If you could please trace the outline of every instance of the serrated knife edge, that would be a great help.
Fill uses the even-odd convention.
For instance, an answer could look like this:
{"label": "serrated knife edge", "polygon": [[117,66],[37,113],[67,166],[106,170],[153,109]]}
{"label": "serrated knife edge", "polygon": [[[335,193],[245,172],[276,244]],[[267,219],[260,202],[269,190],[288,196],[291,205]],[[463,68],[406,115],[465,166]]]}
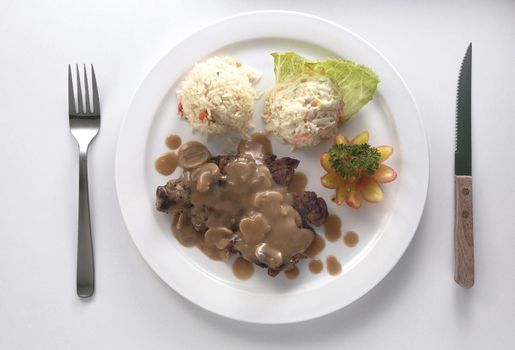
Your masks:
{"label": "serrated knife edge", "polygon": [[455,138],[455,175],[471,175],[471,89],[471,78],[472,56],[472,42],[468,47],[460,68],[457,91]]}

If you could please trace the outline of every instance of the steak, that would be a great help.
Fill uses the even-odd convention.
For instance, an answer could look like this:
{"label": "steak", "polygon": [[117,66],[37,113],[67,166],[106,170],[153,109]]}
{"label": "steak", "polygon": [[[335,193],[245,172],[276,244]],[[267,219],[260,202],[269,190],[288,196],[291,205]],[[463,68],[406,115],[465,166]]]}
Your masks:
{"label": "steak", "polygon": [[[209,217],[213,215],[223,203],[201,202],[205,204],[194,205],[193,202],[198,203],[193,196],[199,188],[193,188],[189,186],[195,186],[191,179],[195,177],[194,170],[184,172],[181,177],[169,181],[163,186],[158,186],[156,190],[156,210],[170,214],[180,214],[190,222],[193,229],[204,237],[208,226]],[[317,196],[315,192],[305,191],[296,193],[290,193],[292,201],[291,206],[299,214],[298,228],[309,229],[315,237],[316,233],[311,225],[319,226],[323,224],[328,216],[327,206],[324,200]],[[296,159],[288,157],[278,158],[271,153],[255,161],[263,165],[268,169],[273,180],[277,185],[288,186],[291,182],[296,169],[300,162]],[[210,186],[227,186],[228,176],[224,169],[232,162],[247,156],[235,154],[228,154],[211,157],[206,164],[213,163],[218,167],[218,174]],[[307,257],[302,253],[296,253],[283,261],[282,264],[269,265],[265,262],[253,262],[267,270],[270,276],[274,276],[283,271],[292,269],[298,261]],[[230,254],[236,253],[244,254],[238,246],[243,241],[239,227],[239,218],[234,223],[226,226],[229,232],[233,232],[232,236],[226,239],[231,241],[225,247]],[[234,218],[241,214],[235,213]]]}
{"label": "steak", "polygon": [[167,213],[178,213],[191,206],[191,204],[189,201],[189,197],[191,190],[184,185],[182,180],[180,177],[179,179],[169,180],[165,186],[158,186],[156,190],[156,210]]}
{"label": "steak", "polygon": [[293,206],[299,213],[303,219],[316,226],[322,225],[327,219],[328,215],[328,211],[326,203],[324,199],[317,196],[315,192],[307,191],[302,191],[304,192],[292,193],[293,201]]}
{"label": "steak", "polygon": [[291,183],[295,170],[299,166],[300,161],[296,159],[288,157],[282,157],[284,158],[275,159],[271,161],[264,163],[270,171],[275,182],[280,185],[287,186]]}

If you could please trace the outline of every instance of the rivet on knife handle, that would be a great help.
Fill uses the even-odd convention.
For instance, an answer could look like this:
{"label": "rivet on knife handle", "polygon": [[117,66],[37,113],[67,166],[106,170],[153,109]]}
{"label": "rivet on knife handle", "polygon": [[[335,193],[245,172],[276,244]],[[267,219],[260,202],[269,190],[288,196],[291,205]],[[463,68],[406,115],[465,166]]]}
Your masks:
{"label": "rivet on knife handle", "polygon": [[455,270],[454,279],[459,285],[465,288],[469,288],[473,286],[474,282],[474,254],[473,231],[472,189],[472,176],[455,176],[455,227],[454,238],[455,260]]}

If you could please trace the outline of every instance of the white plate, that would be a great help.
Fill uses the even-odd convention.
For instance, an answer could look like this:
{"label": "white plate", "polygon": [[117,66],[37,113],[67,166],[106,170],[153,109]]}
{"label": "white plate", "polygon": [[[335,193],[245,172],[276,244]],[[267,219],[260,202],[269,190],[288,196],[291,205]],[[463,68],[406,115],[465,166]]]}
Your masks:
{"label": "white plate", "polygon": [[[396,71],[380,53],[357,35],[338,25],[313,16],[291,12],[267,11],[249,13],[233,16],[203,28],[171,50],[155,67],[142,84],[133,101],[120,133],[116,161],[116,186],[121,210],[130,235],[146,261],[166,283],[187,299],[215,313],[239,320],[260,323],[289,323],[315,318],[342,308],[368,292],[389,272],[405,251],[415,232],[424,207],[428,183],[429,166],[426,138],[415,103],[408,89]],[[155,187],[166,182],[167,178],[156,173],[152,163],[159,154],[166,151],[164,140],[169,133],[181,134],[183,140],[199,139],[198,135],[191,134],[189,125],[177,117],[176,91],[182,78],[195,62],[216,55],[229,55],[251,66],[264,75],[257,87],[264,91],[273,85],[273,62],[270,52],[291,50],[312,58],[343,57],[371,67],[381,79],[376,96],[357,116],[341,128],[349,138],[365,128],[371,132],[371,145],[389,144],[394,146],[395,154],[386,162],[396,169],[399,175],[396,181],[384,186],[385,202],[378,204],[365,204],[357,211],[345,206],[337,207],[331,201],[332,191],[321,187],[319,179],[323,172],[319,164],[319,154],[329,146],[325,144],[314,149],[297,151],[293,156],[302,160],[299,169],[310,177],[307,187],[325,198],[332,213],[337,213],[342,219],[343,229],[359,232],[360,242],[356,248],[346,247],[341,240],[327,244],[321,255],[322,260],[330,254],[336,255],[344,267],[339,277],[332,277],[325,271],[317,275],[310,274],[305,260],[299,266],[301,273],[297,279],[289,280],[282,274],[275,278],[268,277],[265,270],[257,268],[252,280],[240,281],[234,277],[229,263],[211,261],[196,249],[182,247],[170,233],[170,218],[154,209]],[[274,152],[280,156],[291,155],[288,147],[274,142]],[[210,140],[209,146],[214,153],[226,151],[219,140]],[[259,114],[263,104],[262,100],[257,104],[254,119],[257,129],[263,129]]]}

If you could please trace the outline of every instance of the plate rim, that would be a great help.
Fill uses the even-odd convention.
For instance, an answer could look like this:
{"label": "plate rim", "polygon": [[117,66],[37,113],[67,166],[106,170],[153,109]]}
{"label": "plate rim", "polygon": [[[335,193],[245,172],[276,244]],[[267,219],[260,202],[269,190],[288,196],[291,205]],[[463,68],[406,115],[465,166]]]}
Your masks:
{"label": "plate rim", "polygon": [[[152,67],[145,77],[140,83],[133,96],[127,113],[124,117],[120,127],[116,144],[115,161],[115,183],[117,198],[124,224],[132,240],[143,259],[155,273],[160,278],[174,291],[191,302],[209,311],[222,316],[245,322],[267,324],[283,324],[300,322],[318,318],[341,309],[367,294],[373,289],[386,277],[402,258],[417,232],[426,205],[429,185],[430,166],[429,147],[426,132],[418,106],[409,87],[397,70],[385,56],[370,43],[358,34],[342,25],[318,16],[301,12],[281,10],[260,10],[239,13],[221,18],[211,22],[188,34],[167,51]],[[267,320],[256,320],[251,317],[225,313],[196,300],[168,282],[149,261],[144,253],[140,248],[133,233],[131,233],[122,202],[121,188],[119,177],[121,162],[120,151],[124,133],[138,96],[143,86],[148,82],[158,66],[178,47],[185,44],[189,39],[210,28],[219,24],[246,16],[264,15],[267,14],[274,14],[301,17],[325,23],[327,25],[335,27],[355,38],[377,54],[386,65],[394,74],[395,78],[399,81],[408,97],[411,105],[415,112],[418,126],[423,138],[424,160],[427,170],[424,174],[424,180],[423,196],[420,211],[416,217],[415,224],[412,232],[402,248],[398,250],[399,254],[387,268],[382,269],[383,273],[363,292],[353,298],[345,304],[334,307],[327,311],[306,316],[289,319]]]}

